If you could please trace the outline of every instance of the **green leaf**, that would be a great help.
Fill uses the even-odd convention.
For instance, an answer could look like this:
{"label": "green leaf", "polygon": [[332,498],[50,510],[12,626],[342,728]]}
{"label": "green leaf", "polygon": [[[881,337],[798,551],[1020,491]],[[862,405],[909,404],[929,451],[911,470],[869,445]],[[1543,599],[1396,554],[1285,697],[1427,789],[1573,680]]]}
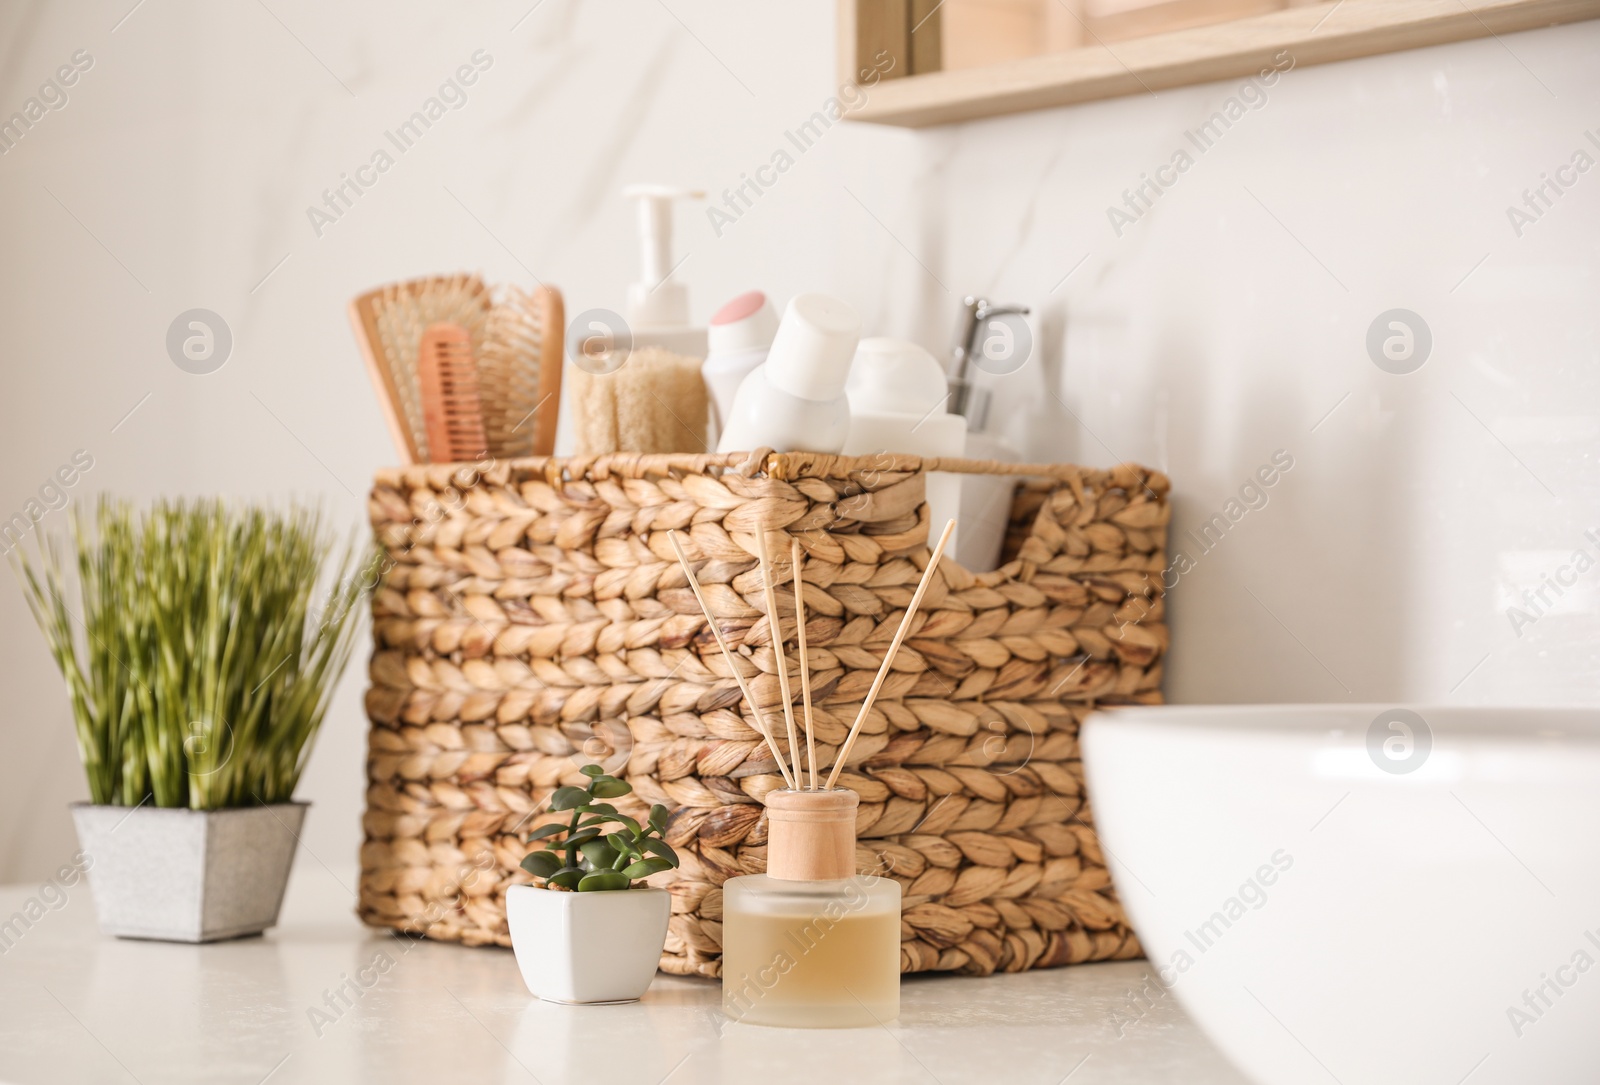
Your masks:
{"label": "green leaf", "polygon": [[585,843],[579,848],[583,855],[596,869],[608,867],[615,861],[616,853],[613,849],[609,838],[602,837]]}
{"label": "green leaf", "polygon": [[563,847],[567,846],[580,847],[587,842],[596,839],[600,834],[600,829],[596,827],[585,827],[576,831],[569,836],[563,844],[557,846]]}
{"label": "green leaf", "polygon": [[580,882],[588,873],[579,867],[564,867],[555,874],[548,878],[548,884],[571,890],[577,889]]}
{"label": "green leaf", "polygon": [[561,858],[556,854],[549,851],[537,851],[528,854],[521,862],[521,867],[533,876],[543,879],[548,879],[562,867]]}
{"label": "green leaf", "polygon": [[553,823],[542,826],[531,833],[528,838],[529,843],[539,840],[544,839],[562,832],[567,827],[557,823]]}
{"label": "green leaf", "polygon": [[630,887],[630,879],[624,874],[612,871],[602,871],[589,874],[582,878],[578,883],[577,888],[579,892],[626,890]]}
{"label": "green leaf", "polygon": [[656,838],[650,838],[641,841],[642,846],[645,851],[651,852],[669,862],[671,866],[677,867],[680,861],[674,849],[666,841]]}
{"label": "green leaf", "polygon": [[663,858],[653,857],[640,859],[623,869],[620,873],[631,880],[642,879],[659,872],[673,868],[676,864]]}
{"label": "green leaf", "polygon": [[555,811],[565,811],[573,809],[587,802],[590,796],[584,789],[573,786],[563,786],[553,793],[550,800],[550,810]]}
{"label": "green leaf", "polygon": [[609,815],[613,815],[617,813],[616,808],[610,804],[602,803],[591,803],[576,808],[578,812]]}
{"label": "green leaf", "polygon": [[633,791],[632,785],[623,780],[612,777],[604,776],[595,778],[590,787],[590,793],[599,798],[614,798],[629,794]]}
{"label": "green leaf", "polygon": [[664,831],[668,816],[668,810],[664,805],[654,804],[651,809],[649,816],[649,825],[659,833]]}
{"label": "green leaf", "polygon": [[580,772],[586,776],[593,777],[597,777],[603,775],[604,770],[598,765],[591,764],[580,767]]}

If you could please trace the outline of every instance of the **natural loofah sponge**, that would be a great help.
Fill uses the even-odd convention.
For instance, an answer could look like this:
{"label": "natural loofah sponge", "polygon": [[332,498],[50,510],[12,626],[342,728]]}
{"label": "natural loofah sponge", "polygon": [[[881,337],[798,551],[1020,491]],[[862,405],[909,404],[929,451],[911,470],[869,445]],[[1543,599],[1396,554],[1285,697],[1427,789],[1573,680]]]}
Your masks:
{"label": "natural loofah sponge", "polygon": [[575,455],[587,456],[618,452],[661,453],[700,453],[707,450],[708,397],[699,359],[678,355],[657,346],[632,351],[623,365],[612,374],[596,374],[580,369],[571,373],[569,407],[574,415]]}

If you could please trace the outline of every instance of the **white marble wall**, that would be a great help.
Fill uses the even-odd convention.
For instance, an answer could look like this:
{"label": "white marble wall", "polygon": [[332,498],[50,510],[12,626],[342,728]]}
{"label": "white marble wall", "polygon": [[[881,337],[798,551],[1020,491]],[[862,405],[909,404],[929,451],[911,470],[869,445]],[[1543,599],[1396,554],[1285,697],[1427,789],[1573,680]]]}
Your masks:
{"label": "white marble wall", "polygon": [[[1518,237],[1505,209],[1600,134],[1600,25],[1590,23],[1286,73],[1203,155],[1183,138],[1240,90],[1242,80],[919,132],[850,124],[833,127],[720,236],[697,210],[677,223],[697,317],[741,289],[832,291],[858,304],[868,329],[944,349],[963,292],[1035,306],[1036,358],[995,387],[1009,434],[1038,459],[1145,460],[1174,476],[1179,514],[1173,540],[1195,562],[1171,594],[1173,700],[1590,701],[1600,690],[1600,567],[1585,573],[1518,637],[1505,608],[1580,548],[1599,558],[1600,434],[1596,264],[1600,171],[1584,174]],[[632,217],[616,190],[637,179],[731,188],[833,94],[833,4],[526,1],[480,4],[144,1],[17,2],[0,10],[0,117],[11,114],[80,49],[94,59],[67,97],[0,159],[6,412],[0,432],[0,511],[8,517],[81,448],[94,463],[69,494],[318,496],[339,521],[356,522],[372,470],[393,456],[342,313],[347,298],[380,280],[457,267],[560,284],[572,310],[619,305],[635,267]],[[84,794],[61,685],[15,587],[0,591],[6,711],[0,726],[0,882],[40,877],[74,847],[63,803]],[[344,684],[301,792],[315,802],[306,843],[328,864],[351,864],[359,834],[364,727],[359,665]],[[306,213],[478,49],[492,60],[465,98],[319,236]],[[232,358],[209,376],[179,371],[163,346],[173,316],[199,306],[224,315],[235,337]],[[1406,377],[1379,371],[1364,346],[1369,324],[1394,307],[1420,313],[1434,336],[1428,363]],[[1282,449],[1294,464],[1209,554],[1181,540]],[[1118,237],[1106,209],[1183,146],[1194,164]]]}

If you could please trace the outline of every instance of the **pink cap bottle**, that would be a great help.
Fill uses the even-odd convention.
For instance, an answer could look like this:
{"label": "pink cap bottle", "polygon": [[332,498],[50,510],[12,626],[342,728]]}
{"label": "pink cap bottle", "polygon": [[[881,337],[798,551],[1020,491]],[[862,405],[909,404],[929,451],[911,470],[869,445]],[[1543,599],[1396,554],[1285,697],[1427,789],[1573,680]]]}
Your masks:
{"label": "pink cap bottle", "polygon": [[724,426],[739,386],[748,374],[764,362],[777,330],[778,318],[775,310],[763,292],[753,289],[730,300],[711,317],[707,330],[708,353],[702,368],[702,374],[711,396],[716,424],[719,430]]}

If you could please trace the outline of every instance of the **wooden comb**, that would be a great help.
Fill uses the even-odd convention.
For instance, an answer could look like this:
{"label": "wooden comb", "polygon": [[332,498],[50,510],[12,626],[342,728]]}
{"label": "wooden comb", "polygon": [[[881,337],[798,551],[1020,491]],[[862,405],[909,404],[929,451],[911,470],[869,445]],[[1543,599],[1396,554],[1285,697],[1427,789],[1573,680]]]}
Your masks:
{"label": "wooden comb", "polygon": [[478,369],[468,329],[453,323],[433,323],[424,330],[420,341],[418,363],[419,394],[429,450],[434,462],[471,462],[485,455],[488,449],[480,391]]}
{"label": "wooden comb", "polygon": [[564,324],[563,303],[559,290],[544,284],[529,292],[511,285],[492,292],[477,275],[455,274],[389,284],[354,298],[348,309],[352,325],[398,452],[404,463],[451,462],[456,458],[445,449],[431,448],[423,413],[419,369],[422,333],[432,324],[454,324],[466,330],[476,355],[479,399],[487,442],[483,447],[495,459],[547,455],[553,451],[561,396]]}
{"label": "wooden comb", "polygon": [[403,463],[447,462],[448,457],[429,448],[422,409],[418,367],[422,334],[430,324],[456,323],[480,342],[491,308],[490,291],[477,275],[457,274],[392,283],[358,296],[350,304],[349,313],[356,337]]}

